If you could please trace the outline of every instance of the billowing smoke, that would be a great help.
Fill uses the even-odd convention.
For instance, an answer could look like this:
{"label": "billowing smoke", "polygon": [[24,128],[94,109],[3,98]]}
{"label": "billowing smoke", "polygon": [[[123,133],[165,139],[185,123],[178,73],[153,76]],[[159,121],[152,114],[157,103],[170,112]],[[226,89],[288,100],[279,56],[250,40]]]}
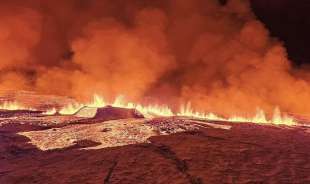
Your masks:
{"label": "billowing smoke", "polygon": [[226,1],[210,0],[164,0],[154,1],[148,0],[116,1],[90,0],[46,1],[30,0],[22,3],[14,1],[1,5],[0,24],[0,71],[0,89],[33,90],[43,93],[69,96],[82,100],[89,98],[95,93],[100,94],[109,99],[121,94],[134,101],[148,101],[168,104],[177,108],[180,104],[190,102],[196,110],[214,112],[224,115],[252,113],[259,107],[270,113],[277,106],[284,111],[292,113],[307,114],[310,109],[310,78],[305,69],[292,68],[285,49],[280,41],[270,36],[268,30],[252,13],[249,2],[245,0],[230,0]]}
{"label": "billowing smoke", "polygon": [[[0,60],[0,72],[1,70],[0,79],[0,89],[21,89],[28,88],[30,81],[27,77],[32,70],[35,69],[32,52],[32,50],[39,41],[40,39],[40,23],[41,19],[40,15],[33,11],[28,9],[15,9],[9,10],[4,7],[0,7]],[[12,14],[16,14],[13,17]]]}

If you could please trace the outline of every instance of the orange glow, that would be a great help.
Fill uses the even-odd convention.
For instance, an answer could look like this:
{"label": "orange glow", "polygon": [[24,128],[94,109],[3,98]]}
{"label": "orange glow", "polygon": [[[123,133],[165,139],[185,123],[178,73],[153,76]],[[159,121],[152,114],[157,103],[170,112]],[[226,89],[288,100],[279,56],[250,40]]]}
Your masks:
{"label": "orange glow", "polygon": [[172,116],[174,115],[170,108],[166,106],[154,105],[144,106],[140,104],[130,103],[126,103],[124,100],[123,96],[120,96],[115,99],[114,102],[110,103],[105,102],[104,98],[98,95],[94,95],[93,97],[93,101],[89,103],[85,104],[78,103],[74,104],[70,104],[66,106],[59,111],[60,114],[67,115],[71,115],[75,113],[81,108],[85,106],[98,108],[103,107],[107,105],[110,105],[114,107],[127,108],[132,109],[136,109],[142,113],[147,117],[156,116]]}
{"label": "orange glow", "polygon": [[53,108],[48,110],[42,113],[45,115],[53,115],[57,112],[56,108]]}
{"label": "orange glow", "polygon": [[1,104],[0,105],[0,109],[7,110],[27,110],[25,109],[32,110],[30,109],[25,107],[17,102],[11,102],[7,101],[9,102],[5,102]]}
{"label": "orange glow", "polygon": [[[111,103],[106,102],[103,97],[94,94],[92,102],[84,104],[78,103],[69,104],[58,111],[62,115],[72,115],[76,113],[80,109],[85,106],[99,108],[108,105],[115,107],[126,108],[131,109],[135,109],[142,113],[146,118],[158,117],[169,117],[174,116],[187,117],[208,120],[218,121],[239,122],[244,122],[264,124],[286,125],[291,126],[297,124],[294,119],[285,114],[283,115],[279,109],[280,108],[275,108],[272,118],[268,119],[265,113],[262,109],[257,109],[256,114],[252,117],[247,117],[233,116],[225,118],[213,113],[209,113],[201,112],[193,110],[190,103],[186,105],[181,106],[180,111],[176,113],[171,110],[172,109],[165,105],[149,105],[145,106],[141,104],[137,104],[125,101],[123,96],[118,97]],[[17,102],[5,102],[0,105],[0,109],[9,110],[33,110],[35,109],[25,107]],[[56,107],[48,110],[43,113],[45,115],[53,115],[57,113]]]}
{"label": "orange glow", "polygon": [[84,106],[81,104],[76,103],[74,104],[70,104],[62,108],[59,112],[60,114],[65,115],[71,115],[75,113],[81,108]]}
{"label": "orange glow", "polygon": [[[110,104],[117,106],[137,109],[148,116],[158,115],[163,116],[182,115],[200,117],[207,119],[220,119],[234,115],[243,117],[232,117],[227,120],[235,121],[280,122],[289,120],[275,112],[275,118],[270,117],[274,108],[279,106],[282,111],[309,117],[310,102],[310,78],[308,66],[294,67],[288,57],[288,53],[282,41],[272,36],[265,25],[257,18],[252,10],[250,1],[232,0],[224,4],[214,0],[164,0],[145,3],[134,3],[130,1],[115,2],[102,0],[87,1],[87,9],[76,5],[77,1],[45,1],[38,6],[36,0],[22,1],[13,3],[5,3],[0,6],[0,90],[19,91],[33,91],[43,95],[68,96],[83,102],[97,92],[109,101],[106,101],[97,95],[92,103],[70,104],[59,111],[62,114],[72,114],[83,106],[93,106],[100,107]],[[125,103],[113,98],[119,94],[123,94],[132,102],[142,102],[146,99],[152,99],[161,105],[144,105],[133,103]],[[190,101],[193,108],[184,107],[179,111],[174,109],[179,105]],[[14,104],[3,109],[22,109]],[[52,109],[44,114],[52,114],[56,111]],[[257,110],[256,116],[254,108],[259,107],[265,111]]]}
{"label": "orange glow", "polygon": [[220,116],[213,113],[209,113],[194,111],[189,103],[186,105],[181,107],[179,112],[175,113],[167,106],[163,105],[150,105],[144,106],[140,104],[131,103],[127,103],[122,96],[117,97],[112,103],[105,102],[103,98],[95,94],[92,102],[87,104],[70,104],[59,111],[60,114],[67,115],[76,113],[78,110],[84,106],[95,107],[99,108],[108,105],[115,107],[127,108],[136,109],[142,113],[145,117],[164,116],[164,117],[175,116],[190,117],[200,119],[220,121],[239,122],[245,122],[263,124],[290,125],[288,126],[297,125],[294,119],[286,115],[282,115],[279,108],[275,108],[272,118],[268,119],[265,113],[262,109],[258,109],[254,116],[249,118],[237,116],[233,116],[226,118]]}

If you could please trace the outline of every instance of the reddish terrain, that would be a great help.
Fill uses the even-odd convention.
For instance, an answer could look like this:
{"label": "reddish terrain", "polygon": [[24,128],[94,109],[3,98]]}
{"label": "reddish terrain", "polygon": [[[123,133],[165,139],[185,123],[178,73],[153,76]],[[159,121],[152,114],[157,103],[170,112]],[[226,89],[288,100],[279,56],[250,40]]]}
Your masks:
{"label": "reddish terrain", "polygon": [[0,184],[31,183],[57,184],[66,183],[112,183],[130,184],[149,183],[177,183],[204,184],[225,183],[310,183],[310,129],[302,126],[293,127],[249,124],[244,123],[212,122],[201,121],[178,117],[164,118],[144,119],[131,110],[107,107],[98,111],[94,118],[84,118],[73,116],[44,116],[40,112],[20,111],[0,111]]}

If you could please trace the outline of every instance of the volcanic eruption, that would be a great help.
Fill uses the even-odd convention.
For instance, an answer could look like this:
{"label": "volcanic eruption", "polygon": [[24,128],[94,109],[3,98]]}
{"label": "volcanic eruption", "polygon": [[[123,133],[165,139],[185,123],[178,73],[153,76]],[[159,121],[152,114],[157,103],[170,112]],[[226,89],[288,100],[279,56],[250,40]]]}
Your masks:
{"label": "volcanic eruption", "polygon": [[42,94],[49,94],[73,97],[80,101],[89,101],[95,93],[110,101],[123,94],[129,101],[146,104],[164,104],[178,112],[181,105],[189,103],[197,111],[215,113],[224,116],[253,116],[258,108],[270,114],[278,107],[282,112],[305,115],[309,112],[309,78],[301,75],[304,71],[292,67],[282,42],[271,37],[265,26],[254,15],[248,1],[231,0],[223,4],[215,0],[201,1],[163,1],[143,3],[138,1],[132,1],[127,3],[103,1],[89,1],[41,2],[33,0],[26,3],[8,2],[1,6],[2,11],[1,46],[1,89],[37,91]]}
{"label": "volcanic eruption", "polygon": [[[158,153],[176,165],[176,169],[180,176],[176,175],[175,183],[181,183],[182,178],[191,183],[213,182],[201,176],[195,167],[178,158],[178,151],[174,152],[167,148],[166,144],[174,147],[179,136],[190,144],[191,140],[199,145],[221,147],[208,141],[232,139],[232,152],[240,157],[238,146],[245,150],[252,150],[252,146],[258,144],[266,144],[261,137],[265,136],[283,142],[287,141],[284,135],[291,136],[293,141],[289,143],[299,151],[309,150],[309,145],[303,150],[296,145],[299,139],[303,139],[302,146],[309,142],[308,130],[310,113],[310,77],[307,64],[296,66],[289,57],[283,41],[271,34],[264,23],[260,21],[252,10],[251,0],[132,0],[128,1],[116,0],[77,0],[53,1],[27,0],[23,1],[13,0],[0,4],[0,110],[0,130],[7,141],[2,142],[6,168],[0,170],[0,181],[12,183],[35,182],[35,179],[17,180],[22,174],[14,162],[18,160],[18,150],[28,150],[40,158],[48,158],[47,163],[55,159],[53,153],[62,155],[58,151],[62,149],[71,154],[85,155],[92,153],[97,157],[101,151],[107,155],[109,168],[104,182],[111,183],[111,174],[118,165],[118,155],[129,149],[128,155],[134,155],[135,149],[127,145],[139,145],[151,152]],[[278,146],[271,140],[270,147],[285,152],[285,146]],[[26,156],[33,164],[32,156],[26,155],[21,162],[22,167],[27,167]],[[300,159],[309,164],[309,160],[295,155],[296,159]],[[54,172],[44,166],[47,176]],[[250,143],[245,147],[243,139],[249,138]],[[172,142],[166,142],[165,135],[171,136]],[[46,176],[33,177],[42,182]],[[172,183],[168,179],[157,183]],[[116,179],[114,183],[127,183]],[[264,163],[271,159],[263,157]],[[253,129],[258,133],[248,134]],[[201,144],[201,138],[208,140]],[[84,181],[81,177],[76,183]],[[227,179],[228,184],[235,182]],[[207,134],[205,129],[212,129]],[[262,126],[253,123],[267,125]]]}

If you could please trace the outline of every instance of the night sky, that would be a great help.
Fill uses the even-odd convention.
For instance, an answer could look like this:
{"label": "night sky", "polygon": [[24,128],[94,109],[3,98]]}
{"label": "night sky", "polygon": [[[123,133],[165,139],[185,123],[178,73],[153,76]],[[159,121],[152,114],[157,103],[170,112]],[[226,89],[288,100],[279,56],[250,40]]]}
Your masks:
{"label": "night sky", "polygon": [[282,42],[283,40],[286,47],[290,58],[297,66],[303,64],[310,64],[310,0],[298,0],[300,1],[292,0],[251,0],[253,9],[258,18],[267,26],[273,36],[279,38]]}

